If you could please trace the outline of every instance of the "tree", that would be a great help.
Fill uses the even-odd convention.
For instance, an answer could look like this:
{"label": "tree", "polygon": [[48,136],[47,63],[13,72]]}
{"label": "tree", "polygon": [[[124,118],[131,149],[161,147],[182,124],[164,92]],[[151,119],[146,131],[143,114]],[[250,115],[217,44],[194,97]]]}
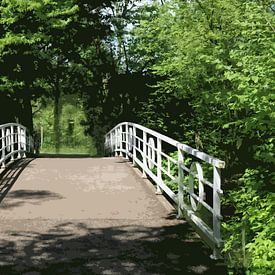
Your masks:
{"label": "tree", "polygon": [[[34,0],[24,1],[7,1],[3,0],[1,3],[1,19],[0,23],[1,27],[0,59],[1,67],[1,91],[7,90],[14,95],[21,104],[23,109],[21,116],[21,122],[25,125],[32,131],[33,126],[32,119],[32,112],[31,101],[40,95],[38,92],[46,89],[43,80],[45,76],[43,66],[46,64],[42,62],[45,58],[40,58],[46,53],[40,53],[40,51],[45,45],[49,45],[50,41],[48,29],[62,29],[67,23],[64,17],[67,14],[72,14],[77,7],[73,5],[73,1],[67,1],[61,5],[54,1],[38,1]],[[66,6],[67,10],[63,10]]]}
{"label": "tree", "polygon": [[[15,98],[22,98],[24,109],[23,113],[28,121],[21,119],[22,123],[32,130],[32,114],[31,101],[40,96],[42,91],[49,96],[53,97],[55,103],[54,108],[54,118],[55,140],[56,151],[58,152],[60,145],[60,137],[59,124],[61,112],[60,98],[62,93],[71,89],[70,81],[79,83],[79,77],[88,71],[82,57],[89,52],[89,58],[95,59],[99,59],[97,49],[103,36],[104,38],[108,32],[109,27],[102,10],[110,1],[103,1],[99,3],[85,1],[76,1],[72,0],[62,1],[42,1],[31,0],[27,1],[3,1],[1,4],[1,25],[2,29],[1,48],[1,64],[3,69],[1,73],[1,90],[9,90],[14,94]],[[69,77],[78,77],[73,80]],[[79,92],[79,90],[75,90],[71,92]],[[91,77],[91,73],[87,74]]]}
{"label": "tree", "polygon": [[[228,194],[227,204],[231,214],[226,217],[225,232],[228,242],[224,248],[230,257],[229,265],[259,273],[272,272],[270,267],[273,254],[269,252],[272,236],[268,234],[273,230],[269,219],[272,207],[264,209],[265,205],[272,205],[270,193],[270,184],[275,175],[271,173],[274,162],[272,129],[274,128],[274,88],[273,67],[274,15],[270,1],[205,1],[169,1],[161,6],[153,4],[154,16],[149,19],[144,18],[133,32],[135,37],[133,46],[137,55],[140,54],[140,59],[146,60],[144,71],[153,72],[159,79],[156,91],[151,92],[149,103],[145,103],[139,115],[141,122],[153,128],[162,130],[185,142],[218,156],[226,161],[227,165],[224,175]],[[242,251],[241,231],[245,228],[246,240],[245,247]],[[174,113],[169,105],[176,106],[177,103],[181,106],[181,113]],[[261,211],[264,217],[262,225],[257,218]],[[168,128],[173,122],[176,126]],[[252,223],[257,220],[257,227]]]}

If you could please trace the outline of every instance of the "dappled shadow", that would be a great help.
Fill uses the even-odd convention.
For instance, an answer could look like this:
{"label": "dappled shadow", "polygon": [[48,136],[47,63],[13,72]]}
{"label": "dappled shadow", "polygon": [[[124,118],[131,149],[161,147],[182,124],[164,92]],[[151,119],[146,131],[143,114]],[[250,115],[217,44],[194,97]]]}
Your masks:
{"label": "dappled shadow", "polygon": [[47,230],[41,222],[41,228],[34,228],[30,231],[16,230],[3,233],[9,235],[9,241],[0,241],[1,265],[0,274],[16,274],[24,272],[38,272],[34,274],[160,274],[226,274],[225,267],[219,263],[210,260],[209,251],[198,239],[194,238],[192,231],[186,223],[170,226],[157,227],[151,226],[131,225],[127,224],[116,226],[108,224],[104,226],[104,221],[99,227],[94,220],[87,221],[70,221],[48,226]]}
{"label": "dappled shadow", "polygon": [[28,204],[39,205],[46,201],[62,199],[64,197],[59,194],[45,190],[26,190],[22,189],[22,190],[11,191],[8,195],[8,199],[1,205],[1,209],[11,209],[17,207],[19,207],[25,204]]}
{"label": "dappled shadow", "polygon": [[114,163],[118,164],[123,163],[130,163],[129,160],[125,159],[121,157],[116,157]]}
{"label": "dappled shadow", "polygon": [[167,220],[173,220],[177,219],[177,212],[175,209],[173,210],[167,214],[168,215],[164,218]]}
{"label": "dappled shadow", "polygon": [[27,166],[30,166],[30,163],[34,160],[32,159],[23,159],[16,161],[7,167],[0,175],[0,204],[12,187],[20,175]]}

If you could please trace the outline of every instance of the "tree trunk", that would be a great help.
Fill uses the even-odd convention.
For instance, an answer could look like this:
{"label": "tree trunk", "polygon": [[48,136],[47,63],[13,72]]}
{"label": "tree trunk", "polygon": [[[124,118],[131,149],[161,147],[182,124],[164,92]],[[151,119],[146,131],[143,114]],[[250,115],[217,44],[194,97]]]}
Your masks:
{"label": "tree trunk", "polygon": [[22,113],[21,120],[19,116],[20,123],[27,127],[31,134],[33,133],[33,120],[32,109],[31,98],[27,91],[26,93],[22,99]]}
{"label": "tree trunk", "polygon": [[[0,108],[1,112],[0,119],[0,125],[3,124],[7,123],[18,122],[16,118],[17,118],[18,110],[23,108],[22,107],[21,104],[17,104],[14,100],[5,94],[0,92]],[[22,115],[22,111],[20,111],[21,116]]]}
{"label": "tree trunk", "polygon": [[61,138],[60,124],[61,112],[61,93],[59,88],[58,85],[55,85],[54,98],[54,138],[55,152],[58,153],[60,152]]}

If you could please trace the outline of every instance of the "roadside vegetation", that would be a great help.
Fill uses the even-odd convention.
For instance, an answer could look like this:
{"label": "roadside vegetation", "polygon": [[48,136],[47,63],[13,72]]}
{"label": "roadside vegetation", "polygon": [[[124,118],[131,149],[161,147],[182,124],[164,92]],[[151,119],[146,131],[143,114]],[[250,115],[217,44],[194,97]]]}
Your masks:
{"label": "roadside vegetation", "polygon": [[34,136],[35,134],[37,144],[40,148],[39,153],[43,155],[48,154],[75,155],[96,156],[96,149],[93,143],[93,140],[91,136],[85,133],[85,128],[82,124],[85,119],[85,115],[81,101],[81,100],[73,96],[65,96],[62,100],[61,116],[60,123],[60,146],[57,153],[54,143],[54,127],[53,123],[54,113],[54,104],[52,100],[48,99],[40,100],[39,104],[33,107],[34,111]]}

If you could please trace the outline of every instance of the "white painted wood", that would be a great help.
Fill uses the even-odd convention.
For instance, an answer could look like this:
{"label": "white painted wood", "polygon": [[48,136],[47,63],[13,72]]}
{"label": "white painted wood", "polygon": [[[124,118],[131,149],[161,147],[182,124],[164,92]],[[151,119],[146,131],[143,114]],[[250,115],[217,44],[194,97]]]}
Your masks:
{"label": "white painted wood", "polygon": [[[178,213],[177,217],[179,218],[183,216],[182,207],[183,209],[184,201],[184,186],[183,182],[184,178],[184,170],[182,169],[181,168],[182,165],[184,160],[184,156],[182,151],[178,148]],[[168,170],[170,173],[170,160],[168,158],[169,170]]]}
{"label": "white painted wood", "polygon": [[143,149],[142,153],[143,163],[142,168],[143,168],[142,172],[143,170],[143,177],[146,178],[146,174],[145,170],[147,167],[146,154],[147,156],[147,133],[145,132],[143,132]]}
{"label": "white painted wood", "polygon": [[[220,193],[221,187],[221,178],[220,169],[216,167],[213,167],[213,181],[214,179],[213,186],[213,232],[214,238],[219,239],[221,238],[220,225],[221,217],[221,204],[220,199],[221,191]],[[213,254],[213,258],[220,258],[220,252],[218,249],[214,249]]]}
{"label": "white painted wood", "polygon": [[115,156],[118,156],[118,143],[119,145],[118,140],[118,128],[116,128],[115,131]]}
{"label": "white painted wood", "polygon": [[16,123],[9,123],[0,125],[1,139],[0,146],[1,156],[0,163],[0,167],[5,168],[8,161],[12,161],[16,158],[18,159],[26,157],[26,152],[33,152],[33,139],[28,133],[26,127]]}
{"label": "white painted wood", "polygon": [[128,155],[129,149],[129,129],[127,121],[125,124],[125,139],[126,143],[125,141],[126,147],[125,145],[126,149],[126,157],[127,161],[129,159]]}
{"label": "white painted wood", "polygon": [[[191,195],[190,197],[191,205],[194,211],[196,211],[200,209],[203,201],[204,193],[204,186],[202,182],[203,177],[203,173],[201,165],[197,162],[193,162],[190,169],[193,173],[191,173],[189,174],[189,178],[188,185],[190,194],[194,194],[194,182],[195,178],[197,178],[199,183],[199,196],[196,196],[196,198],[194,201],[194,197]],[[195,176],[197,173],[197,177]],[[195,171],[196,173],[196,174],[194,173]]]}
{"label": "white painted wood", "polygon": [[[185,144],[179,142],[171,138],[161,134],[155,131],[145,127],[138,124],[127,122],[129,126],[134,126],[144,132],[153,136],[161,138],[162,141],[166,142],[171,145],[178,147],[184,151],[185,152],[196,157],[201,160],[202,160],[219,168],[224,168],[225,166],[225,162],[211,156],[205,153],[199,151]],[[119,126],[121,125],[125,125],[126,122],[122,122],[116,126],[111,130],[108,133],[114,130],[114,128]]]}
{"label": "white painted wood", "polygon": [[[11,140],[11,152],[15,151],[14,150],[14,125],[13,125],[10,127],[11,131],[11,137],[10,142]],[[11,157],[11,161],[15,160],[14,159],[14,154],[12,154]]]}
{"label": "white painted wood", "polygon": [[1,145],[2,143],[1,150],[1,168],[5,168],[5,133],[4,135],[5,131],[5,128],[3,128],[5,127],[1,128],[1,141],[2,139]]}
{"label": "white painted wood", "polygon": [[151,136],[148,141],[147,148],[146,156],[148,160],[147,161],[149,169],[153,169],[155,165],[155,143],[153,138]]}
{"label": "white painted wood", "polygon": [[[162,143],[160,138],[157,138],[157,174],[158,182],[162,182],[162,169],[161,171],[162,165],[162,159],[161,155],[162,147]],[[156,193],[161,195],[162,191],[159,184],[157,182],[157,188]]]}
{"label": "white painted wood", "polygon": [[133,140],[133,166],[137,165],[136,164],[135,159],[136,161],[137,156],[136,158],[136,129],[134,125],[133,128],[133,133],[132,131],[133,137],[132,136]]}

